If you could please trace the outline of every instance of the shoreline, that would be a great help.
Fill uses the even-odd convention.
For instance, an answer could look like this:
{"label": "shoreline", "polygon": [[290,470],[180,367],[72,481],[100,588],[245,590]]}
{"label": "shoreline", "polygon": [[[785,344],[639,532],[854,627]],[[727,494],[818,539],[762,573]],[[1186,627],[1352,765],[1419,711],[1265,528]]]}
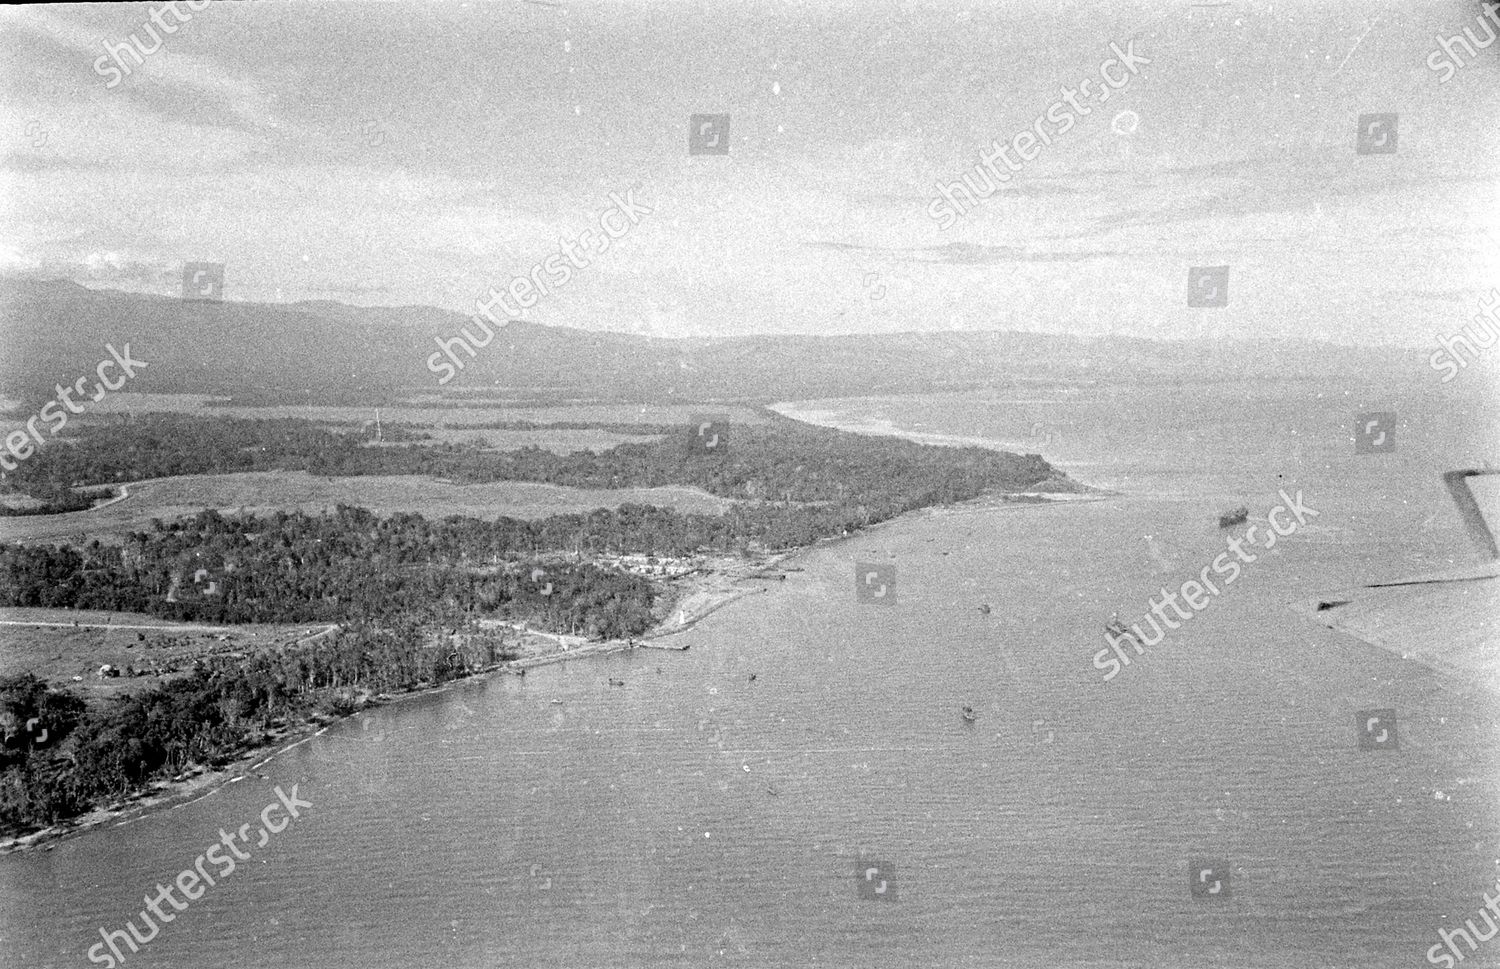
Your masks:
{"label": "shoreline", "polygon": [[252,747],[220,769],[198,768],[182,779],[157,782],[153,788],[126,800],[97,807],[78,817],[38,830],[0,840],[0,857],[25,851],[50,850],[59,842],[108,826],[121,826],[163,810],[172,810],[189,805],[243,779],[280,755],[324,733],[333,725],[382,707],[447,691],[456,685],[496,675],[522,675],[529,670],[636,649],[687,651],[687,646],[666,645],[665,640],[692,629],[709,616],[740,601],[769,592],[768,586],[747,587],[744,583],[777,581],[777,574],[795,570],[801,557],[848,542],[894,523],[953,514],[976,514],[1005,507],[1018,508],[1071,502],[1104,500],[1108,493],[995,493],[948,505],[936,505],[910,511],[846,535],[824,537],[807,546],[763,553],[729,568],[715,569],[687,582],[691,587],[674,600],[666,618],[639,637],[567,644],[565,636],[523,629],[521,635],[553,640],[553,648],[501,662],[436,685],[393,694],[374,694],[344,717],[320,713],[281,728],[270,742]]}
{"label": "shoreline", "polygon": [[[523,675],[527,670],[641,648],[682,651],[688,648],[656,644],[695,627],[704,618],[737,601],[768,590],[740,586],[745,581],[775,580],[775,571],[784,562],[807,549],[795,549],[761,554],[734,568],[712,570],[688,584],[699,586],[674,600],[666,618],[638,638],[579,642],[569,647],[566,636],[522,629],[521,635],[554,640],[552,649],[493,664],[439,684],[393,694],[370,694],[350,714],[336,716],[320,712],[276,730],[268,742],[250,747],[221,769],[199,767],[179,779],[156,782],[151,788],[122,801],[111,802],[55,825],[0,840],[0,857],[25,851],[49,850],[61,841],[108,825],[121,826],[158,811],[187,806],[239,781],[282,754],[326,732],[332,726],[378,708],[448,691],[453,686],[496,675]],[[682,605],[697,594],[704,598],[693,606]],[[670,622],[674,614],[683,621]]]}
{"label": "shoreline", "polygon": [[[736,562],[725,556],[713,557],[702,571],[666,582],[667,588],[682,584],[665,617],[639,637],[596,641],[537,631],[503,621],[498,623],[536,640],[552,640],[552,648],[498,663],[442,683],[393,694],[367,695],[355,710],[340,717],[318,712],[297,723],[284,725],[269,742],[252,747],[220,769],[197,768],[179,780],[162,781],[126,800],[97,807],[79,816],[39,830],[0,840],[0,857],[30,850],[51,850],[59,842],[110,824],[126,825],[158,811],[187,806],[249,776],[279,755],[327,731],[332,725],[379,707],[445,691],[455,685],[498,674],[523,675],[529,670],[636,649],[685,651],[690,647],[666,645],[665,640],[692,629],[713,613],[747,598],[770,591],[768,586],[746,587],[747,582],[783,580],[800,557],[845,543],[897,522],[949,515],[983,513],[1001,508],[1104,500],[1117,494],[1075,482],[1059,469],[1060,478],[1038,483],[1068,482],[1074,491],[993,492],[959,502],[917,508],[846,534],[821,538],[806,546],[761,553]],[[781,402],[769,408],[791,419],[819,424],[779,410]]]}

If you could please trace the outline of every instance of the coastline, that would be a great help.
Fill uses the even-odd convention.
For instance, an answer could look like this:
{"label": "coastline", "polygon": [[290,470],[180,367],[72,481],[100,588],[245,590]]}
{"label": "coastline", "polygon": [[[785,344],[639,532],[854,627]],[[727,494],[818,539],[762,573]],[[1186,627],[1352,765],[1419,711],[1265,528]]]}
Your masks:
{"label": "coastline", "polygon": [[[494,624],[517,630],[533,653],[498,663],[442,683],[393,694],[363,695],[356,709],[340,717],[319,712],[274,731],[268,742],[247,749],[242,755],[220,769],[197,768],[180,779],[157,782],[152,789],[45,828],[0,840],[0,856],[31,850],[50,850],[58,842],[109,824],[124,825],[160,810],[187,806],[243,779],[279,755],[325,732],[334,724],[379,707],[450,690],[454,685],[497,674],[525,675],[527,670],[642,648],[684,652],[689,647],[668,644],[667,640],[691,629],[708,616],[739,601],[769,591],[769,587],[746,584],[784,579],[802,556],[839,545],[901,521],[960,514],[979,514],[1006,507],[1103,500],[1115,494],[1075,482],[1059,470],[1060,477],[1038,483],[1044,488],[1056,481],[1069,489],[987,493],[961,502],[925,506],[841,535],[823,537],[806,546],[759,553],[744,559],[715,555],[697,572],[664,582],[667,589],[676,592],[664,618],[639,637],[595,641],[532,630],[521,624],[495,620]],[[917,443],[977,446],[968,440],[927,434],[930,440]],[[817,424],[792,412],[776,411],[794,420]],[[863,430],[823,424],[856,433],[869,433]],[[994,441],[980,445],[1000,451]],[[893,429],[893,436],[909,436]]]}
{"label": "coastline", "polygon": [[811,425],[860,435],[896,437],[921,444],[956,447],[976,447],[1006,452],[1005,442],[987,438],[914,431],[901,428],[893,422],[885,419],[876,419],[858,422],[840,421],[836,419],[837,411],[832,409],[800,407],[798,401],[778,401],[767,405],[766,409],[792,420]]}
{"label": "coastline", "polygon": [[593,641],[523,629],[533,648],[550,639],[552,646],[517,659],[496,663],[440,684],[392,694],[376,694],[363,697],[357,709],[341,717],[318,713],[275,730],[268,742],[248,748],[231,763],[219,769],[197,768],[180,779],[164,781],[123,801],[112,802],[55,825],[0,840],[0,856],[32,850],[50,850],[57,842],[108,825],[124,825],[157,811],[187,806],[251,775],[270,760],[319,735],[337,723],[381,707],[447,691],[456,685],[499,674],[525,675],[526,670],[641,648],[677,651],[687,649],[660,642],[692,628],[709,615],[737,601],[768,590],[745,587],[741,583],[774,578],[778,566],[806,550],[801,548],[761,554],[734,567],[709,570],[686,580],[690,588],[674,598],[667,617],[638,638]]}

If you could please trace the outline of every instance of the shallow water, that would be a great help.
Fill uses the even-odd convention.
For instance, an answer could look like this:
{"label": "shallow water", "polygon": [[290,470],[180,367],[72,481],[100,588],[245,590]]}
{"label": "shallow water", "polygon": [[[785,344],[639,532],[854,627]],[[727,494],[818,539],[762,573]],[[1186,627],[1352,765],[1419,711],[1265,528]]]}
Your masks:
{"label": "shallow water", "polygon": [[[818,404],[845,423],[870,421],[1029,445],[1082,479],[1126,494],[1067,506],[952,509],[906,519],[804,556],[806,571],[715,614],[689,633],[690,653],[639,651],[470,684],[359,717],[270,761],[260,773],[190,805],[0,861],[0,962],[18,966],[88,965],[85,950],[142,909],[141,898],[294,784],[313,806],[124,963],[130,967],[621,966],[1419,966],[1441,928],[1474,916],[1498,873],[1496,701],[1311,623],[1292,607],[1322,590],[1475,561],[1437,473],[1494,452],[1494,402],[1474,396],[1462,410],[1432,390],[1435,380],[1412,385],[1100,388],[1022,405],[1002,393]],[[1224,547],[1214,516],[1242,500],[1263,517],[1280,488],[1299,490],[1319,516],[1265,554],[1205,609],[1107,683],[1091,662],[1110,611],[1136,618],[1159,587],[1195,577]],[[1349,438],[1353,411],[1393,406],[1404,420],[1396,454],[1355,458]],[[1355,710],[1395,708],[1400,750],[1357,750]],[[855,562],[893,564],[898,578],[893,604],[861,604],[854,595]],[[1230,897],[1195,900],[1187,888],[1193,858],[1228,860]],[[891,902],[862,898],[855,868],[881,867]],[[1463,964],[1500,965],[1500,938]],[[958,716],[963,703],[979,710],[972,727]]]}

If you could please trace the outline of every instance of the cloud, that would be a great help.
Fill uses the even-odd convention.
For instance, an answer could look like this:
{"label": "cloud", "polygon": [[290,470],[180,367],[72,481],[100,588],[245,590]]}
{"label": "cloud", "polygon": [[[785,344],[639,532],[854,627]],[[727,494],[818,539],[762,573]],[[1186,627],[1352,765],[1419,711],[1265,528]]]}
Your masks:
{"label": "cloud", "polygon": [[1041,251],[1021,246],[952,242],[944,245],[906,248],[882,247],[835,242],[816,241],[804,243],[807,247],[834,251],[875,253],[901,261],[951,265],[978,265],[1020,263],[1071,263],[1105,259],[1129,258],[1132,254],[1121,251],[1092,250],[1088,251]]}
{"label": "cloud", "polygon": [[253,113],[244,110],[238,99],[221,89],[209,88],[173,81],[163,81],[151,76],[141,75],[127,80],[116,89],[119,96],[137,109],[168,122],[193,127],[216,127],[253,133],[263,127],[263,123],[253,119]]}
{"label": "cloud", "polygon": [[[217,126],[252,131],[280,126],[255,81],[235,74],[226,64],[183,54],[181,32],[193,29],[190,12],[182,10],[189,22],[176,24],[176,33],[164,36],[148,21],[148,8],[138,6],[141,15],[123,27],[111,25],[101,34],[96,12],[67,11],[85,19],[57,14],[45,8],[28,7],[23,15],[11,17],[11,30],[0,46],[12,68],[5,75],[35,73],[37,80],[6,81],[6,90],[44,102],[114,103],[116,98],[137,110],[173,123],[195,127]],[[133,52],[124,52],[134,42],[151,51],[138,62]],[[123,82],[114,81],[107,68],[121,62]],[[103,58],[104,75],[94,68]],[[121,51],[117,59],[108,53],[111,48]],[[158,43],[153,47],[153,31]]]}
{"label": "cloud", "polygon": [[70,159],[47,153],[34,153],[10,152],[0,157],[0,169],[24,174],[51,173],[70,171],[96,171],[106,168],[103,164],[94,161]]}

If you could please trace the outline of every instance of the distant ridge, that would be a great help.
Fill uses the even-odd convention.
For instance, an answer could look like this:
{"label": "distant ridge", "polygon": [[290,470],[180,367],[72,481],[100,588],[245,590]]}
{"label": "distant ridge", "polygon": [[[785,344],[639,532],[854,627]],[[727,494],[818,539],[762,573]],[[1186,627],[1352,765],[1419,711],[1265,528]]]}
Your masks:
{"label": "distant ridge", "polygon": [[480,331],[463,315],[431,306],[359,307],[323,300],[284,304],[182,301],[176,298],[90,289],[69,281],[0,277],[0,392],[27,400],[52,396],[54,385],[93,371],[106,343],[131,344],[133,356],[150,364],[130,386],[131,391],[259,396],[324,403],[368,403],[463,389],[521,399],[690,400],[750,401],[959,390],[1037,380],[1104,380],[1142,377],[1215,380],[1226,376],[1291,378],[1353,372],[1401,351],[1351,348],[1305,341],[1165,342],[1129,337],[1088,338],[1017,331],[986,331],[667,338],[509,322],[471,360],[459,349],[466,368],[444,387],[426,362],[438,349],[435,338]]}

